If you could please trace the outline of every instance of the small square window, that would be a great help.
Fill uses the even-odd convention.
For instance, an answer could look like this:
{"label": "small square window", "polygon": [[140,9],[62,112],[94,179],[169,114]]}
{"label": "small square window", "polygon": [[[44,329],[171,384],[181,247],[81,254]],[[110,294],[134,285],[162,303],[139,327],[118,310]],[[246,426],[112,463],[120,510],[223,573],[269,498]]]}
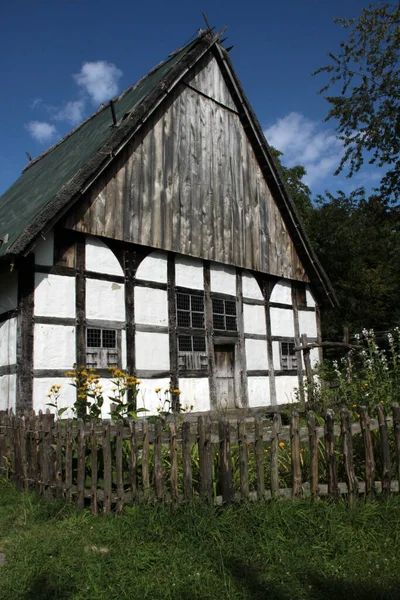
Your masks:
{"label": "small square window", "polygon": [[117,367],[120,365],[121,359],[120,336],[118,339],[117,330],[92,328],[88,328],[86,331],[86,344],[87,348],[86,353],[86,363],[88,367],[104,369],[110,367]]}
{"label": "small square window", "polygon": [[297,357],[295,349],[295,344],[292,342],[280,342],[281,354],[281,366],[282,370],[297,370]]}
{"label": "small square window", "polygon": [[190,294],[177,292],[176,298],[177,300],[177,323],[178,327],[191,328],[197,328],[204,329],[204,296],[197,294]]}
{"label": "small square window", "polygon": [[212,302],[213,306],[213,326],[215,330],[237,331],[236,305],[236,301],[226,300],[221,299],[217,298],[213,298]]}

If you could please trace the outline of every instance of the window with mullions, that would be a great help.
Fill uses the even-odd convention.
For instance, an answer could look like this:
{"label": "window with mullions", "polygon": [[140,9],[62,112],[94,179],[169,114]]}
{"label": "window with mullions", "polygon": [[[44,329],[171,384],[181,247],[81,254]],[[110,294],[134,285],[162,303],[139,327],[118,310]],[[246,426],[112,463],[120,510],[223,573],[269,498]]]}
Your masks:
{"label": "window with mullions", "polygon": [[86,363],[89,368],[98,368],[119,367],[120,359],[120,350],[118,340],[117,331],[109,329],[87,328],[86,333],[86,359],[87,357]]}
{"label": "window with mullions", "polygon": [[180,335],[178,338],[178,347],[179,369],[183,371],[188,370],[206,370],[208,367],[208,356],[206,352],[206,340],[205,336],[198,336]]}
{"label": "window with mullions", "polygon": [[297,370],[297,356],[295,350],[295,344],[291,342],[280,342],[281,354],[281,366],[282,370]]}
{"label": "window with mullions", "polygon": [[218,330],[233,331],[237,331],[236,301],[226,300],[224,299],[214,298],[212,299],[213,313],[213,325],[214,329]]}
{"label": "window with mullions", "polygon": [[193,328],[197,328],[204,329],[204,296],[197,294],[193,294],[178,292],[177,295],[177,323],[178,327]]}

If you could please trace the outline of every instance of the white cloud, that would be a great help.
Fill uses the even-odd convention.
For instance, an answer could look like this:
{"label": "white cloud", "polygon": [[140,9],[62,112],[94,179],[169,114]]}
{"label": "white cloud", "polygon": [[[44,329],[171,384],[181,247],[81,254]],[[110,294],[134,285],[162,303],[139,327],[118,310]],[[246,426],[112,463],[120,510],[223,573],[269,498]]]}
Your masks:
{"label": "white cloud", "polygon": [[297,112],[293,112],[277,120],[274,124],[267,128],[264,132],[269,143],[284,154],[283,159],[284,164],[288,166],[299,164],[305,167],[307,174],[304,178],[305,183],[311,186],[332,175],[339,165],[342,154],[342,144],[329,129],[324,128],[322,123],[312,120]]}
{"label": "white cloud", "polygon": [[33,138],[37,141],[41,143],[49,143],[57,134],[57,130],[55,126],[47,122],[31,121],[25,126]]}
{"label": "white cloud", "polygon": [[30,105],[30,107],[32,110],[35,109],[40,106],[43,102],[42,98],[35,98]]}
{"label": "white cloud", "polygon": [[52,107],[48,107],[53,119],[62,121],[66,121],[73,125],[77,125],[79,123],[83,120],[84,111],[85,107],[85,102],[82,98],[81,100],[67,102],[64,108],[57,110]]}
{"label": "white cloud", "polygon": [[113,64],[105,61],[97,61],[93,62],[86,62],[83,64],[80,72],[74,75],[75,82],[90,96],[93,103],[97,104],[105,102],[118,93],[118,81],[123,75],[122,71]]}

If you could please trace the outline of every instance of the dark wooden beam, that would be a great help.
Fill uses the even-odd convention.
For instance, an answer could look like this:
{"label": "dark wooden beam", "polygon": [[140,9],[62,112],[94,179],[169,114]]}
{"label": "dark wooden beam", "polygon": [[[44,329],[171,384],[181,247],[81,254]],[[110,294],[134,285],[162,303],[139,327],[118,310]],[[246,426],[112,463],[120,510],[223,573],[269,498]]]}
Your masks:
{"label": "dark wooden beam", "polygon": [[18,263],[18,306],[17,329],[17,345],[16,349],[17,359],[17,373],[16,414],[22,414],[23,412],[32,410],[33,404],[33,367],[34,335],[34,291],[35,279],[34,258],[34,254],[30,254]]}

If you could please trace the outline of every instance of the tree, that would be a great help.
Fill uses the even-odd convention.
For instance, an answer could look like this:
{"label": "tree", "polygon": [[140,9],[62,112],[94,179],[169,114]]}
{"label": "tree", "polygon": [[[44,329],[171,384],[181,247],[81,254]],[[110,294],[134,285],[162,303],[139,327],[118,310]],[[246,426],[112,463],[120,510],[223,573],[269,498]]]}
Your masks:
{"label": "tree", "polygon": [[340,85],[339,94],[326,96],[327,101],[331,104],[331,108],[325,120],[338,119],[337,133],[344,145],[344,155],[335,174],[340,173],[346,165],[349,169],[349,177],[361,169],[365,160],[382,168],[387,169],[380,182],[379,193],[381,201],[399,201],[400,197],[400,4],[380,3],[364,9],[358,18],[348,19],[334,19],[345,29],[349,30],[348,39],[341,42],[339,54],[329,53],[332,63],[317,70],[314,75],[322,72],[330,74],[330,80],[319,92],[323,93],[330,89],[336,91]]}

